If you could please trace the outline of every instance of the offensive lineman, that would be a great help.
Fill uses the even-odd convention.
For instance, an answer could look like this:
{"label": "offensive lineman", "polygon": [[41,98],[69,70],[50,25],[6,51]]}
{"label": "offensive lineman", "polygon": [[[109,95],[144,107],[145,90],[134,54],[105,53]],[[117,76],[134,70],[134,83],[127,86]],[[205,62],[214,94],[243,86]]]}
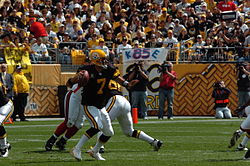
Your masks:
{"label": "offensive lineman", "polygon": [[4,87],[1,81],[0,84],[0,157],[8,157],[9,149],[10,149],[10,145],[7,141],[7,134],[5,129],[3,125],[6,120],[12,115],[14,109],[12,101],[6,97],[6,92]]}
{"label": "offensive lineman", "polygon": [[[142,131],[138,130],[134,130],[133,125],[131,114],[131,106],[127,99],[126,98],[122,96],[122,94],[120,90],[120,85],[115,82],[112,79],[109,84],[110,89],[109,96],[110,94],[109,100],[106,106],[106,109],[110,117],[111,121],[117,119],[124,134],[125,135],[129,137],[133,137],[147,142],[152,145],[155,151],[158,151],[163,143],[162,141],[153,138]],[[103,144],[98,138],[98,140],[96,144],[93,149],[89,150],[88,151],[89,155],[98,160],[106,160],[103,158],[98,158],[94,155],[93,154],[99,151]]]}

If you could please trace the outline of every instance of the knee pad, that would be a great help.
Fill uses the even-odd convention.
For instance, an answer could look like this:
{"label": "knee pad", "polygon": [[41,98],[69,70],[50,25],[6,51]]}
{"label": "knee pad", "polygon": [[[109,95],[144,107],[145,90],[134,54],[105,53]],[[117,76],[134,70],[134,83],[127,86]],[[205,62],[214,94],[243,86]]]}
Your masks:
{"label": "knee pad", "polygon": [[99,142],[105,143],[112,137],[110,136],[106,136],[102,134],[99,139],[101,141]]}
{"label": "knee pad", "polygon": [[132,137],[137,138],[139,138],[140,132],[142,131],[138,130],[134,130],[132,134]]}
{"label": "knee pad", "polygon": [[247,132],[246,135],[250,140],[250,132]]}
{"label": "knee pad", "polygon": [[4,127],[5,126],[0,126],[0,139],[5,138],[7,134],[6,135],[6,131]]}
{"label": "knee pad", "polygon": [[100,130],[92,127],[86,131],[85,135],[89,138],[93,137],[93,136],[99,132]]}

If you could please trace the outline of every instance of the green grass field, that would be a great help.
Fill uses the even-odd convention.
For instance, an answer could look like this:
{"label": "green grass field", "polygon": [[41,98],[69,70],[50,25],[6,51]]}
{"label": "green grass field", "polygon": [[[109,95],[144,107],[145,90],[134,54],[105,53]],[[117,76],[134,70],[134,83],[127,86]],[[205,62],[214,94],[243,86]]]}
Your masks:
{"label": "green grass field", "polygon": [[232,166],[249,165],[250,161],[246,160],[242,160],[245,152],[241,152],[227,148],[230,139],[234,130],[238,129],[240,124],[243,119],[223,120],[217,120],[212,118],[200,119],[189,119],[179,118],[172,121],[166,120],[161,121],[155,120],[141,120],[135,125],[135,129],[139,129],[160,140],[164,141],[162,148],[157,152],[153,151],[151,146],[147,143],[134,138],[129,138],[122,135],[119,125],[115,122],[113,126],[115,131],[115,136],[111,138],[106,146],[105,153],[102,155],[107,161],[96,161],[85,153],[91,145],[95,143],[96,138],[91,139],[82,150],[83,161],[78,162],[69,154],[69,150],[75,145],[83,133],[89,126],[87,122],[84,128],[77,133],[67,144],[67,150],[60,152],[55,148],[50,152],[46,152],[44,149],[45,142],[53,132],[55,128],[61,121],[57,120],[43,121],[15,122],[16,123],[6,125],[8,135],[8,139],[12,146],[10,153],[8,158],[0,158],[0,166],[10,166],[14,165],[33,166],[76,166],[80,165],[89,166],[96,166],[100,165],[105,166],[189,166]]}

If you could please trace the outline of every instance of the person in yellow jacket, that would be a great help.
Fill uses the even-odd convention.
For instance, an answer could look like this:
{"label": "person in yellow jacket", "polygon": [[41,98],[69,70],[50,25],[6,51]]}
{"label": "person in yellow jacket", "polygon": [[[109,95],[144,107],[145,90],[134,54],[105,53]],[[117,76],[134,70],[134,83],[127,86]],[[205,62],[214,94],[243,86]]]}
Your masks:
{"label": "person in yellow jacket", "polygon": [[18,115],[20,119],[20,121],[27,121],[24,114],[25,108],[27,104],[27,98],[29,93],[30,87],[28,81],[26,77],[22,71],[22,67],[18,65],[17,67],[16,65],[16,70],[13,77],[14,77],[14,88],[13,86],[14,94],[14,111],[12,117],[13,121],[16,121],[16,115]]}

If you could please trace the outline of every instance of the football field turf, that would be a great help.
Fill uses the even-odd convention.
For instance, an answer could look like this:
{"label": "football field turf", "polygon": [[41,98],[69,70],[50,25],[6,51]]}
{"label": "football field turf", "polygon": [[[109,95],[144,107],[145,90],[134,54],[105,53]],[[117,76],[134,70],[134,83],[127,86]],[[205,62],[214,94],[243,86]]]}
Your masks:
{"label": "football field turf", "polygon": [[[5,125],[8,135],[8,140],[12,146],[8,158],[0,158],[0,166],[12,166],[16,165],[31,166],[97,166],[183,166],[231,166],[250,165],[250,160],[241,160],[246,152],[240,151],[235,151],[236,146],[230,150],[227,146],[234,130],[238,129],[243,119],[219,120],[212,118],[180,118],[173,120],[164,120],[160,121],[155,119],[147,120],[139,120],[139,123],[134,126],[135,129],[143,130],[146,133],[164,142],[162,148],[157,152],[153,151],[152,147],[146,142],[133,138],[129,138],[123,135],[116,120],[113,125],[116,135],[112,137],[105,147],[105,153],[101,155],[107,160],[105,161],[97,161],[90,157],[85,151],[96,142],[96,137],[89,140],[82,150],[83,161],[78,162],[69,154],[69,150],[76,144],[83,133],[89,126],[87,121],[84,127],[66,144],[66,151],[59,151],[54,146],[53,151],[46,152],[44,148],[45,141],[51,136],[57,125],[63,120],[34,121],[24,122],[17,122]],[[238,142],[243,138],[243,135]]]}

